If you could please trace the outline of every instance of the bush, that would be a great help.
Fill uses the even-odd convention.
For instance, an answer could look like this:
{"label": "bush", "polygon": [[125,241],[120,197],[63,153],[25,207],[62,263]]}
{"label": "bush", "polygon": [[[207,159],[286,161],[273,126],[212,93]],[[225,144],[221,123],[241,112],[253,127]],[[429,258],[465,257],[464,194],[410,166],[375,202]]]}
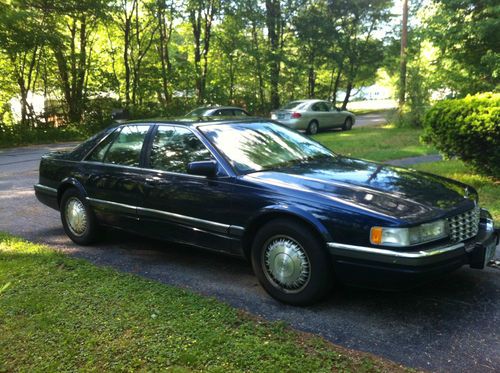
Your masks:
{"label": "bush", "polygon": [[448,157],[457,157],[475,168],[478,172],[492,176],[496,179],[500,179],[500,93],[483,93],[461,99],[444,100],[439,102],[426,113],[424,120],[424,134],[422,138],[425,142],[432,144]]}
{"label": "bush", "polygon": [[72,124],[61,126],[56,128],[52,127],[42,127],[42,126],[33,128],[21,125],[22,124],[7,125],[0,123],[0,147],[11,147],[29,144],[38,144],[69,141],[81,140],[87,137],[87,134],[76,125]]}

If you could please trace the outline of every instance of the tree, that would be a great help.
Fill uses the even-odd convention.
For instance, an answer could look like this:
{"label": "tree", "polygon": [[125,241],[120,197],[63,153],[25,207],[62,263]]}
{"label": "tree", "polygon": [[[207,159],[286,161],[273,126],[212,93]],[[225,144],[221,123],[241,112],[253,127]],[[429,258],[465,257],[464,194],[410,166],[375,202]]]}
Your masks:
{"label": "tree", "polygon": [[4,25],[0,29],[0,44],[8,57],[10,73],[16,83],[17,83],[21,106],[21,124],[26,125],[35,120],[33,109],[28,102],[28,93],[34,91],[39,73],[40,61],[45,40],[46,19],[46,15],[32,8],[24,7],[22,2],[14,2],[9,5],[2,2],[0,5],[0,24]]}
{"label": "tree", "polygon": [[399,96],[399,105],[400,111],[405,103],[406,89],[407,50],[407,44],[408,22],[408,0],[403,0],[402,20],[401,29],[401,40],[400,63],[400,73]]}
{"label": "tree", "polygon": [[66,115],[69,122],[77,122],[81,120],[87,97],[87,75],[92,59],[93,44],[99,22],[104,18],[108,5],[106,0],[73,0],[62,3],[42,3],[36,6],[46,14],[50,14],[49,23],[52,32],[46,36],[56,61],[60,84],[60,88],[63,93],[67,111]]}
{"label": "tree", "polygon": [[500,8],[496,0],[434,0],[430,11],[431,15],[425,20],[429,24],[428,33],[430,41],[439,48],[440,52],[436,62],[442,66],[442,86],[449,88],[457,95],[462,96],[482,91],[489,91],[497,89],[500,83],[500,44],[497,39],[500,34]]}
{"label": "tree", "polygon": [[195,84],[197,93],[197,99],[199,104],[203,103],[205,98],[206,79],[208,72],[208,54],[210,49],[210,45],[212,33],[212,26],[215,18],[220,8],[220,0],[189,0],[187,7],[188,12],[193,34],[195,47],[194,48],[194,60],[196,76],[196,80]]}

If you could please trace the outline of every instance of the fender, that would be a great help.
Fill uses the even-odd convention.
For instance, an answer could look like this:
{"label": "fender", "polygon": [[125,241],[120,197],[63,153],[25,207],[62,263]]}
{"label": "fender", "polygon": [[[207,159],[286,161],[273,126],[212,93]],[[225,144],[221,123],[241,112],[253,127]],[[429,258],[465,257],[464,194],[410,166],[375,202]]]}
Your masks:
{"label": "fender", "polygon": [[311,213],[299,207],[295,206],[291,206],[283,204],[277,204],[273,205],[267,206],[260,210],[250,218],[246,228],[251,227],[257,221],[265,217],[278,214],[283,215],[289,215],[290,217],[294,217],[307,222],[317,230],[317,231],[326,242],[332,241],[332,238],[329,232],[319,219],[318,219]]}
{"label": "fender", "polygon": [[87,196],[87,193],[85,189],[81,183],[76,178],[72,177],[68,177],[64,179],[63,179],[59,185],[57,189],[58,193],[57,196],[58,200],[58,204],[59,204],[63,193],[69,186],[75,187],[84,198],[88,197]]}

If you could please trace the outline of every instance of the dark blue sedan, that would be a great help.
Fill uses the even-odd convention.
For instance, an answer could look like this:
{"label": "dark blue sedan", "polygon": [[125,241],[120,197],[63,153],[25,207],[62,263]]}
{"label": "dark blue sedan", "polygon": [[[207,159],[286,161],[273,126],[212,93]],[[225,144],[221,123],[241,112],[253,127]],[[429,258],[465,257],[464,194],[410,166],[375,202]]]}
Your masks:
{"label": "dark blue sedan", "polygon": [[39,183],[35,185],[36,195],[41,202],[60,211],[65,232],[76,243],[86,245],[95,241],[102,226],[124,229],[143,235],[192,245],[248,258],[262,286],[276,299],[291,304],[307,304],[324,297],[336,282],[386,289],[414,286],[468,264],[474,268],[482,268],[494,255],[498,237],[490,213],[479,207],[476,191],[469,186],[442,177],[341,156],[303,135],[271,121],[252,118],[247,119],[192,121],[171,121],[157,120],[126,123],[103,131],[68,153],[50,153],[41,159]]}

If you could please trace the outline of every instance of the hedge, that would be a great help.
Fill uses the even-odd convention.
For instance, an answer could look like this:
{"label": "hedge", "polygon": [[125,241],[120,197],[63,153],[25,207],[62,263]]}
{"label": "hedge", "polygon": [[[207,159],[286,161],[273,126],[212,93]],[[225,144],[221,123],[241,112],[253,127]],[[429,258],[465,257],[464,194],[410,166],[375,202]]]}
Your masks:
{"label": "hedge", "polygon": [[500,179],[500,93],[482,93],[460,99],[451,99],[438,102],[427,112],[424,118],[424,134],[422,138],[425,142],[432,144],[447,157],[456,157],[469,164],[478,172]]}

